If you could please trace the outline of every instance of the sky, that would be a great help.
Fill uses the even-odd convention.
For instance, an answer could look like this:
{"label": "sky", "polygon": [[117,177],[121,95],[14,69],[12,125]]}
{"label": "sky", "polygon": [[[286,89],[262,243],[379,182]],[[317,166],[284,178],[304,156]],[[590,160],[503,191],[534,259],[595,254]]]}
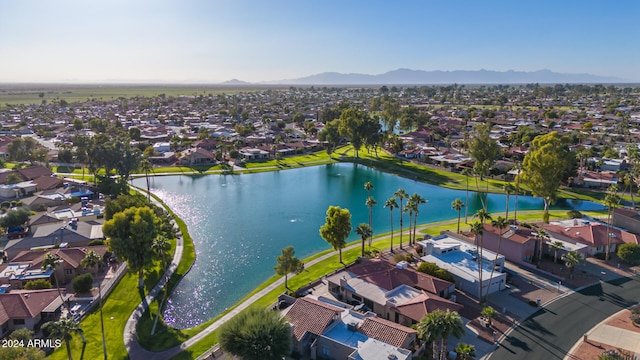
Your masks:
{"label": "sky", "polygon": [[215,83],[235,79],[251,82],[272,81],[297,78],[325,72],[380,74],[400,68],[451,71],[455,70],[534,71],[546,69],[556,72],[612,76],[631,81],[640,81],[640,0],[604,0],[444,0],[440,1],[362,0],[92,0],[0,0],[0,82],[130,82]]}

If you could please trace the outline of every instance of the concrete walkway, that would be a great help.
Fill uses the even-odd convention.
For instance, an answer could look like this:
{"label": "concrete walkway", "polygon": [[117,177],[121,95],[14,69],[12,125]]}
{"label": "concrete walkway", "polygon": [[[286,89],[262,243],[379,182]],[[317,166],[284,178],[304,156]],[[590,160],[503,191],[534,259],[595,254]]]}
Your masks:
{"label": "concrete walkway", "polygon": [[608,325],[600,325],[592,329],[588,334],[588,339],[591,340],[609,345],[636,353],[640,353],[640,333]]}

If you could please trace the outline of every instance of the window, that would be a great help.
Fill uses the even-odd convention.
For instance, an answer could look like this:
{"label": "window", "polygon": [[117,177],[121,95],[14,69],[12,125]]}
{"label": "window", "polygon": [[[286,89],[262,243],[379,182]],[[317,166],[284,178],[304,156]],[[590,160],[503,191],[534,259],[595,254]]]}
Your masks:
{"label": "window", "polygon": [[361,302],[362,300],[362,298],[354,294],[352,294],[352,298],[357,301]]}
{"label": "window", "polygon": [[370,300],[365,298],[364,301],[365,306],[371,310],[372,312],[374,309],[374,305],[373,301]]}
{"label": "window", "polygon": [[73,275],[73,269],[65,269],[65,274],[68,275]]}
{"label": "window", "polygon": [[322,348],[322,356],[324,357],[328,357],[330,356],[330,352],[328,347],[323,345]]}

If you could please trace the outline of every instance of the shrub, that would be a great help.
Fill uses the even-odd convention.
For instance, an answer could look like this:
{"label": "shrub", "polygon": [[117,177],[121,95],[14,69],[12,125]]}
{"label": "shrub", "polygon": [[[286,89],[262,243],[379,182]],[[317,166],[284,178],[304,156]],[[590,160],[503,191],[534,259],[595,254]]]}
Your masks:
{"label": "shrub", "polygon": [[47,205],[45,204],[40,204],[36,206],[35,210],[38,212],[46,211],[47,209]]}
{"label": "shrub", "polygon": [[89,242],[87,246],[96,246],[103,245],[105,244],[104,240],[102,240],[96,239],[98,240],[93,240]]}
{"label": "shrub", "polygon": [[451,282],[455,282],[454,278],[448,270],[438,267],[435,263],[427,262],[423,262],[417,267],[417,271],[424,273],[443,280]]}
{"label": "shrub", "polygon": [[72,286],[75,292],[78,293],[82,293],[89,292],[93,286],[93,278],[91,274],[87,273],[86,274],[82,274],[75,277],[72,281]]}
{"label": "shrub", "polygon": [[606,254],[602,252],[598,253],[597,253],[593,255],[596,259],[601,260],[605,260],[606,256]]}
{"label": "shrub", "polygon": [[0,203],[0,207],[6,209],[10,207],[11,203],[8,201],[2,201],[4,202]]}
{"label": "shrub", "polygon": [[394,258],[393,256],[395,262],[397,263],[402,261],[405,260],[405,256],[403,254],[399,253],[398,253],[394,255]]}
{"label": "shrub", "polygon": [[633,243],[626,243],[619,246],[617,250],[617,255],[620,259],[629,264],[634,265],[640,262],[640,245]]}
{"label": "shrub", "polygon": [[567,212],[567,217],[571,219],[578,219],[583,217],[583,215],[580,211],[576,210],[570,210],[568,211]]}
{"label": "shrub", "polygon": [[24,286],[24,289],[29,290],[30,290],[51,289],[52,287],[51,283],[48,280],[44,279],[39,279],[35,280],[27,281]]}

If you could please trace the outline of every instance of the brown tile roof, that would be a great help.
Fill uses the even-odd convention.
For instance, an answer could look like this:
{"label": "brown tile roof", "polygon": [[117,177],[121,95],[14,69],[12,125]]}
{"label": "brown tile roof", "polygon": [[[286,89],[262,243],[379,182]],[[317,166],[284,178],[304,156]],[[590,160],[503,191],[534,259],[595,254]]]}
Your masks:
{"label": "brown tile roof", "polygon": [[326,327],[332,323],[339,315],[344,310],[309,297],[304,297],[297,299],[285,316],[287,320],[294,326],[294,335],[299,342],[307,332],[317,335],[321,335],[325,331]]}
{"label": "brown tile roof", "polygon": [[47,176],[41,176],[34,179],[33,178],[33,182],[37,184],[37,188],[41,190],[48,190],[57,188],[61,186],[62,184],[62,179],[60,179],[55,177]]}
{"label": "brown tile roof", "polygon": [[423,294],[414,298],[403,304],[395,307],[395,310],[407,317],[419,322],[426,315],[436,310],[440,310],[444,311],[448,310],[458,312],[464,307],[461,305],[443,298],[423,292]]}
{"label": "brown tile roof", "polygon": [[417,335],[417,331],[413,329],[395,323],[378,317],[366,317],[359,328],[359,331],[363,334],[369,337],[392,345],[396,347],[403,347],[410,343],[409,339]]}
{"label": "brown tile roof", "polygon": [[[97,246],[85,247],[61,248],[49,250],[51,253],[58,256],[70,267],[75,269],[81,266],[80,263],[87,253],[92,250],[98,255],[103,256],[107,250],[107,245],[101,245]],[[11,260],[12,262],[27,263],[31,263],[31,269],[37,269],[41,268],[43,260],[48,251],[36,250],[26,250],[20,252]]]}
{"label": "brown tile roof", "polygon": [[46,176],[50,177],[53,173],[52,171],[47,168],[43,166],[33,166],[31,167],[19,169],[16,170],[21,176],[28,180],[32,180],[42,176]]}
{"label": "brown tile roof", "polygon": [[9,319],[26,319],[35,317],[41,312],[59,296],[57,289],[45,289],[47,290],[27,291],[11,291],[10,293],[0,294],[0,324],[5,322]]}
{"label": "brown tile roof", "polygon": [[379,260],[371,260],[352,267],[347,270],[359,276],[356,277],[387,290],[391,290],[403,284],[424,290],[434,294],[438,294],[450,287],[453,283],[410,269],[400,269],[385,261]]}

